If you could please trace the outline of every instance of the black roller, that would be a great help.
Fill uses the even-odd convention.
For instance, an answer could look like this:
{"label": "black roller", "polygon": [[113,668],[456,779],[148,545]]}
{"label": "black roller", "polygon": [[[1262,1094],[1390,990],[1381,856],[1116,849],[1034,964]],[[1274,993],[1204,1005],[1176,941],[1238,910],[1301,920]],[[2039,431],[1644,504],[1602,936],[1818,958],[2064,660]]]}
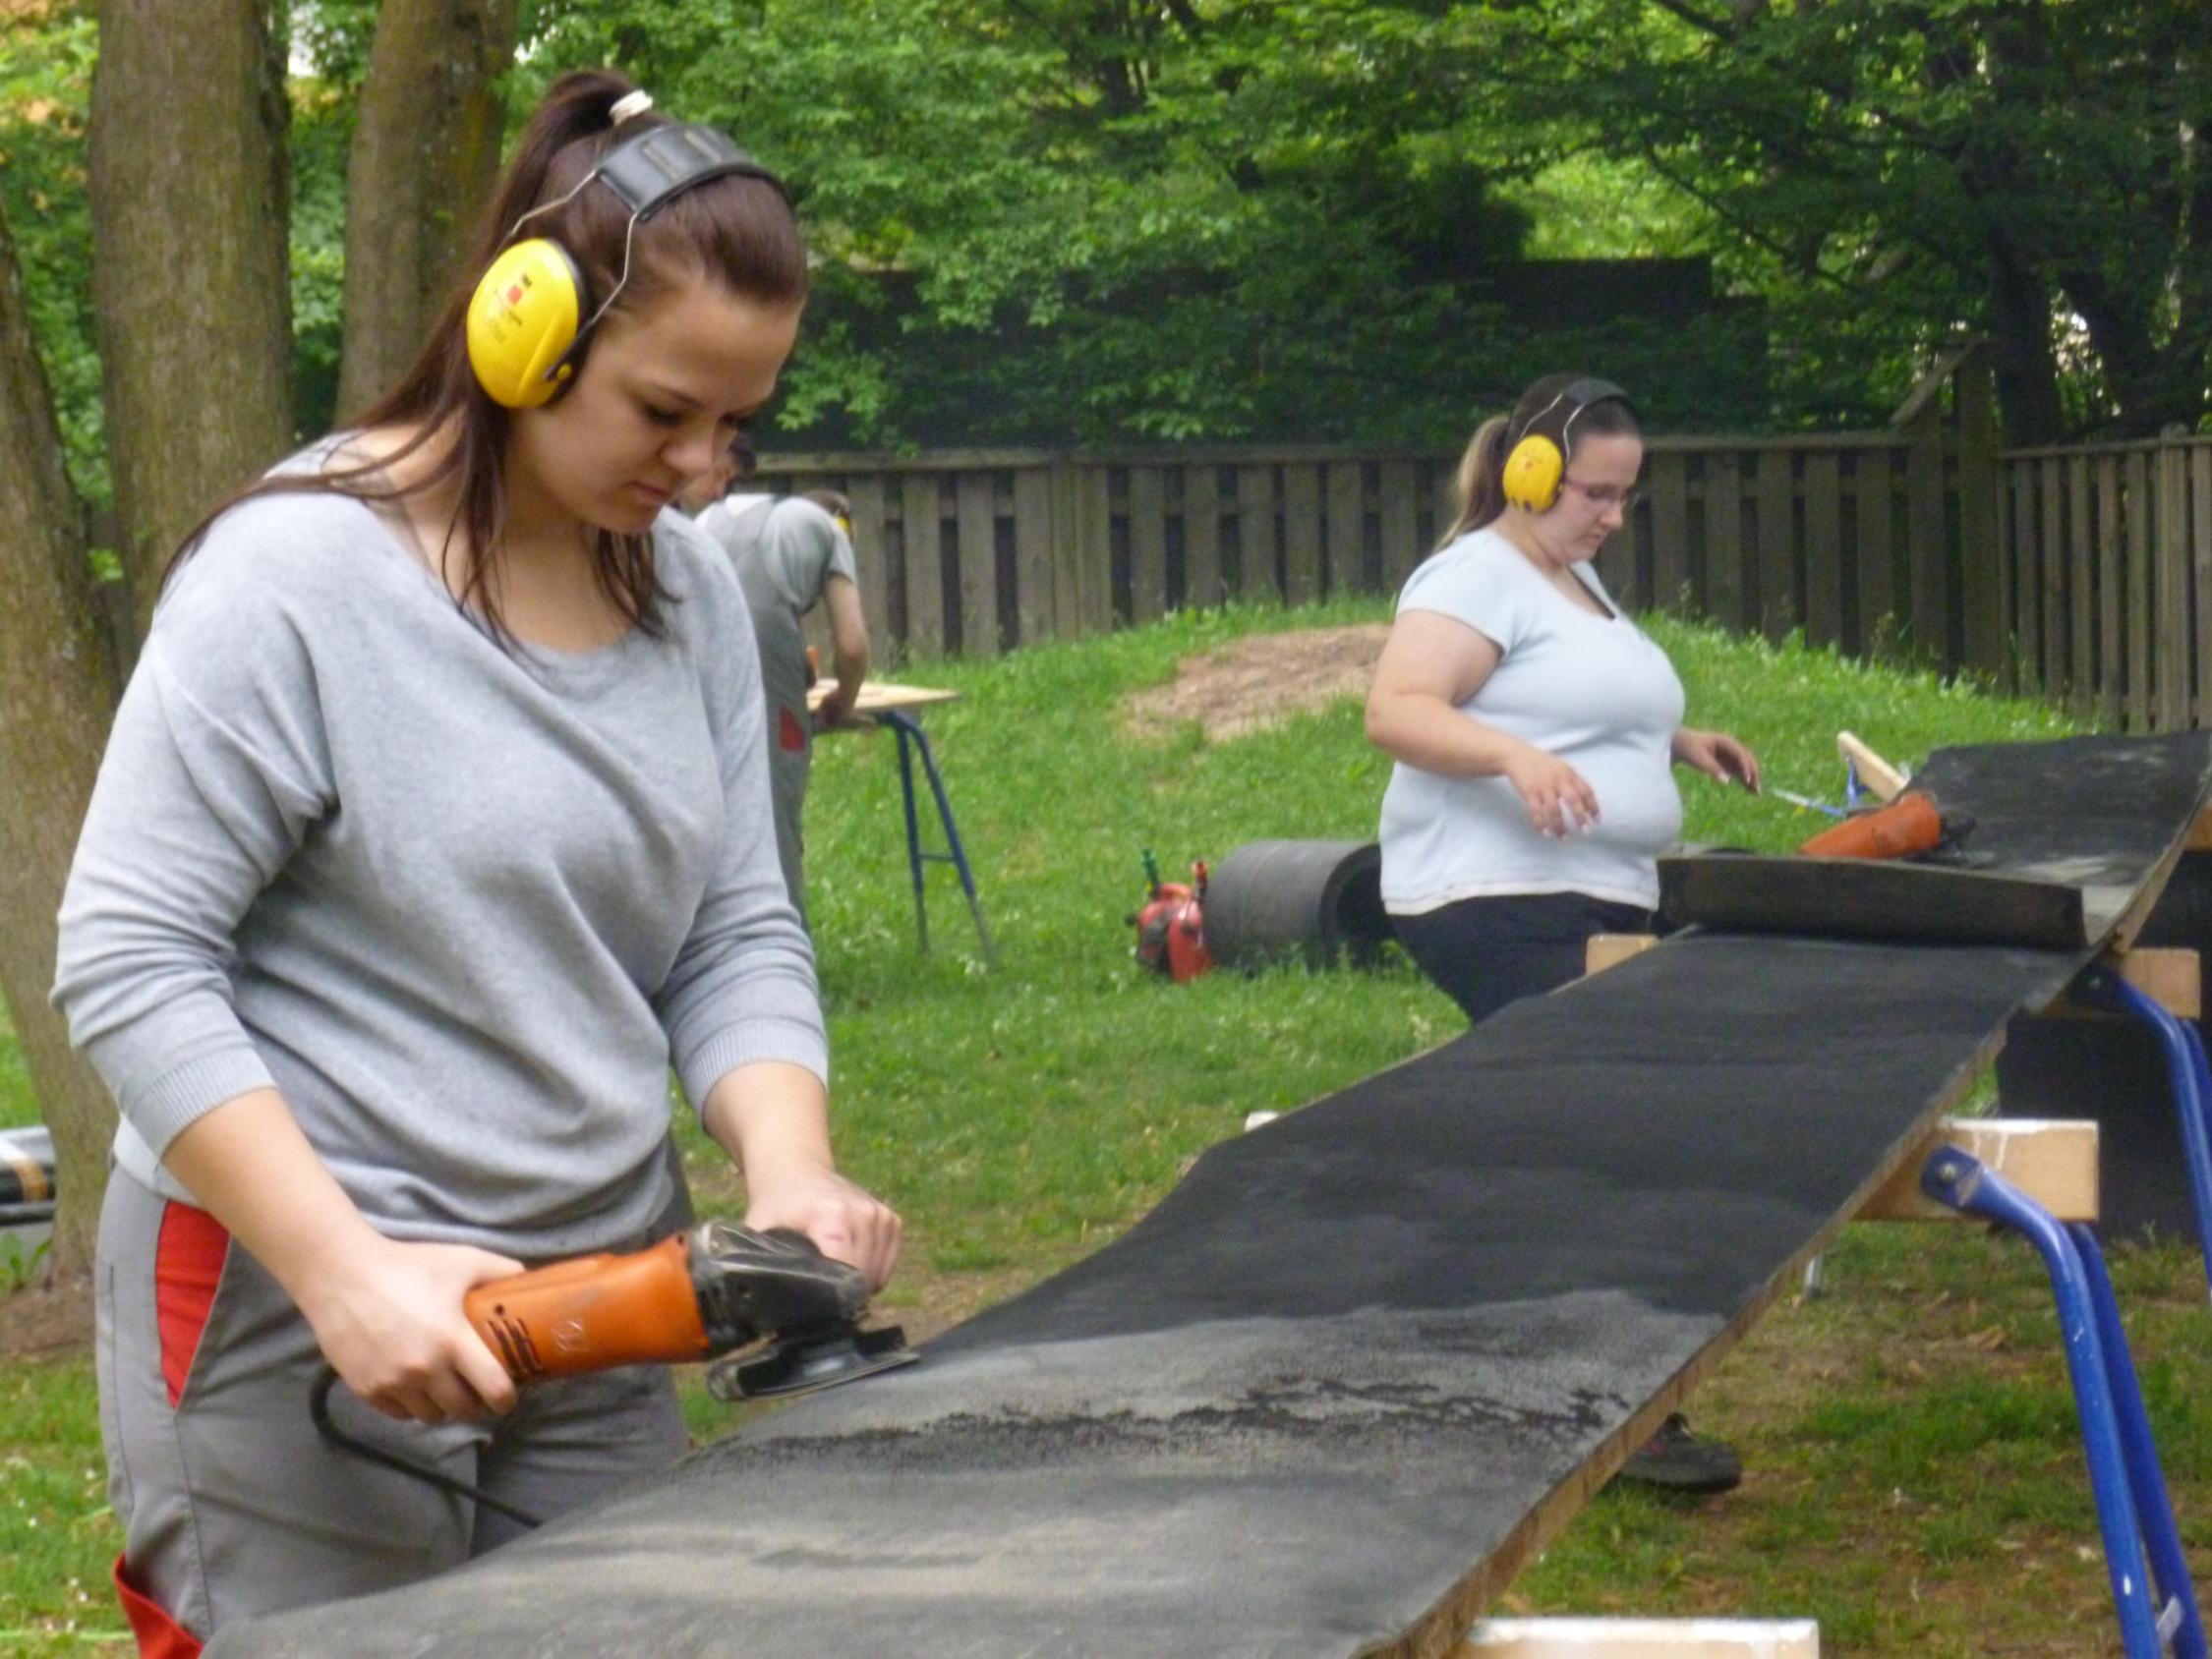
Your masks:
{"label": "black roller", "polygon": [[1212,869],[1202,910],[1208,948],[1221,965],[1253,968],[1293,957],[1321,968],[1345,958],[1359,964],[1369,963],[1392,934],[1379,894],[1379,846],[1372,842],[1275,839],[1252,842],[1230,853]]}

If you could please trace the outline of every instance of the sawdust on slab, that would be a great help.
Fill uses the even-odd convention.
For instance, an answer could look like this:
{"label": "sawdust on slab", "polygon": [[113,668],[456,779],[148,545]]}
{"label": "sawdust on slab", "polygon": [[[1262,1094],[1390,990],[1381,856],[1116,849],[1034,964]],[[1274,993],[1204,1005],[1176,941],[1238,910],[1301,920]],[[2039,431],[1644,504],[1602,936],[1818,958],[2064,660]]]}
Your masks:
{"label": "sawdust on slab", "polygon": [[1131,694],[1122,700],[1121,716],[1126,729],[1136,735],[1158,736],[1195,720],[1209,742],[1235,737],[1352,697],[1364,697],[1388,631],[1387,622],[1249,636],[1180,661],[1174,680]]}

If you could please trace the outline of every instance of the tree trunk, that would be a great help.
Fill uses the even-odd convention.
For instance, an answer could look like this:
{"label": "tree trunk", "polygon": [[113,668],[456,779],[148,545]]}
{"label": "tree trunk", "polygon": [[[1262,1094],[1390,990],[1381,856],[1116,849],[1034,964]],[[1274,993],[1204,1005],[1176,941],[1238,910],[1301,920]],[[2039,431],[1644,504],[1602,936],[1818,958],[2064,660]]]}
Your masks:
{"label": "tree trunk", "polygon": [[0,815],[0,986],[56,1151],[60,1186],[52,1269],[66,1275],[87,1269],[116,1116],[102,1083],[69,1046],[64,1024],[47,1001],[54,972],[57,907],[117,691],[115,666],[94,601],[78,504],[67,478],[48,385],[26,313],[17,260],[4,219],[0,219],[0,588],[9,598],[0,607],[0,777],[7,779],[7,808]]}
{"label": "tree trunk", "polygon": [[144,628],[166,558],[184,533],[293,443],[288,278],[288,121],[283,63],[267,25],[266,0],[100,0],[99,57],[92,80],[88,180],[93,221],[95,310],[123,560]]}
{"label": "tree trunk", "polygon": [[336,413],[343,424],[397,381],[411,365],[467,250],[471,229],[497,177],[503,114],[495,82],[511,61],[515,37],[514,0],[383,0],[348,167],[343,356]]}

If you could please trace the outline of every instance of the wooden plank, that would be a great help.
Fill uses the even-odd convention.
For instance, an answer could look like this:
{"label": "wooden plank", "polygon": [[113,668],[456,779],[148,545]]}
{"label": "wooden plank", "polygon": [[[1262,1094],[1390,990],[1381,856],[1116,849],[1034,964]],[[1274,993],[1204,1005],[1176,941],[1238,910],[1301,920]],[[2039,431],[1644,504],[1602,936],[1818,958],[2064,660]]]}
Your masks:
{"label": "wooden plank", "polygon": [[1283,594],[1278,569],[1280,540],[1276,515],[1277,499],[1275,469],[1271,466],[1247,466],[1237,469],[1237,505],[1240,544],[1240,566],[1238,576],[1238,597],[1248,601],[1279,601]]}
{"label": "wooden plank", "polygon": [[2139,450],[2126,455],[2125,466],[2125,513],[2127,541],[2126,603],[2125,617],[2127,668],[2125,714],[2128,729],[2144,730],[2154,718],[2152,670],[2154,644],[2152,609],[2154,506],[2149,458]]}
{"label": "wooden plank", "polygon": [[2035,464],[2035,551],[2044,590],[2044,652],[2042,656],[2042,682],[2045,697],[2066,697],[2071,689],[2066,678],[2072,667],[2072,617],[2065,610],[2070,585],[2066,574],[2066,466],[2056,460],[2036,460]]}
{"label": "wooden plank", "polygon": [[[2177,1017],[2192,1020],[2201,1018],[2203,1009],[2200,954],[2194,948],[2139,945],[2131,943],[2109,949],[2100,960],[2100,965],[2112,971]],[[2065,1019],[2105,1019],[2119,1017],[2093,1005],[2075,1001],[2069,991],[2039,1011],[2040,1016]]]}
{"label": "wooden plank", "polygon": [[1624,934],[1603,933],[1591,936],[1586,943],[1584,977],[1600,973],[1658,945],[1660,942],[1659,936],[1652,934]]}
{"label": "wooden plank", "polygon": [[1757,489],[1757,563],[1761,629],[1771,640],[1780,640],[1801,621],[1796,572],[1792,457],[1787,451],[1770,450],[1759,455]]}
{"label": "wooden plank", "polygon": [[1055,637],[1058,602],[1055,588],[1055,536],[1057,525],[1051,469],[1028,465],[1014,472],[1014,517],[1018,643],[1027,647]]}
{"label": "wooden plank", "polygon": [[944,606],[941,482],[937,474],[907,474],[901,483],[905,573],[906,642],[909,651],[935,656],[945,651],[947,640]]}
{"label": "wooden plank", "polygon": [[1324,476],[1325,504],[1324,519],[1325,569],[1324,590],[1329,596],[1343,596],[1366,590],[1364,562],[1365,532],[1364,470],[1359,462],[1341,461],[1328,464]]}
{"label": "wooden plank", "polygon": [[1753,619],[1746,615],[1746,550],[1743,540],[1742,490],[1743,478],[1739,455],[1723,449],[1707,456],[1704,481],[1705,614],[1725,627],[1741,630],[1750,626]]}
{"label": "wooden plank", "polygon": [[957,554],[960,613],[959,633],[960,653],[973,657],[996,655],[1000,647],[999,588],[997,560],[996,514],[992,474],[985,472],[968,472],[956,475]]}
{"label": "wooden plank", "polygon": [[1949,608],[1947,593],[1948,538],[1945,508],[1944,450],[1941,428],[1932,410],[1910,429],[1905,478],[1907,599],[1913,656],[1930,662],[1944,663],[1949,650]]}
{"label": "wooden plank", "polygon": [[1075,472],[1075,507],[1079,536],[1081,623],[1084,633],[1104,634],[1114,627],[1110,474],[1104,466],[1083,466]]}
{"label": "wooden plank", "polygon": [[[950,689],[914,686],[869,679],[863,683],[855,700],[853,713],[862,715],[903,711],[958,701],[961,693]],[[807,689],[806,702],[810,710],[817,709],[834,687],[835,682],[825,678]]]}
{"label": "wooden plank", "polygon": [[1160,466],[1138,466],[1130,468],[1127,511],[1130,563],[1131,621],[1137,625],[1160,617],[1166,609],[1166,525],[1165,479]]}
{"label": "wooden plank", "polygon": [[2077,710],[2093,709],[2096,695],[2096,611],[2094,586],[2096,556],[2091,528],[2090,470],[2086,456],[2066,456],[2067,526],[2065,544],[2067,570],[2067,680],[2070,704]]}
{"label": "wooden plank", "polygon": [[2098,549],[2097,603],[2100,654],[2097,673],[2100,714],[2106,727],[2118,728],[2125,700],[2125,633],[2124,622],[2126,558],[2123,518],[2124,466],[2120,456],[2099,456],[2093,466],[2098,488],[2097,531]]}
{"label": "wooden plank", "polygon": [[845,492],[850,505],[850,523],[864,621],[869,634],[872,653],[879,660],[894,660],[899,643],[893,636],[891,603],[894,579],[886,532],[886,492],[884,481],[879,475],[852,478]]}
{"label": "wooden plank", "polygon": [[1921,1171],[1929,1157],[1949,1146],[1967,1153],[2050,1210],[2059,1221],[2094,1223],[2099,1217],[2098,1125],[2094,1120],[2058,1120],[2027,1118],[1947,1118],[1909,1154],[1900,1170],[1860,1208],[1858,1221],[1953,1222],[1973,1218],[1928,1198],[1920,1191]]}
{"label": "wooden plank", "polygon": [[1221,521],[1218,468],[1209,463],[1193,465],[1185,474],[1183,512],[1186,603],[1197,606],[1216,607],[1225,600],[1220,549]]}
{"label": "wooden plank", "polygon": [[1684,615],[1695,609],[1688,554],[1687,469],[1683,455],[1663,454],[1648,456],[1644,489],[1650,500],[1651,569],[1651,603],[1654,608]]}
{"label": "wooden plank", "polygon": [[1844,644],[1839,456],[1833,451],[1807,455],[1804,466],[1806,610],[1807,637],[1815,645]]}
{"label": "wooden plank", "polygon": [[1380,526],[1381,574],[1385,589],[1395,595],[1420,561],[1424,551],[1419,524],[1421,489],[1416,464],[1404,461],[1384,461],[1380,470],[1378,510]]}
{"label": "wooden plank", "polygon": [[2007,593],[1997,513],[2003,494],[2003,472],[1997,453],[2000,436],[1996,411],[1994,373],[1987,352],[1977,354],[1962,366],[1954,381],[1961,573],[1961,645],[1964,665],[1987,674],[2000,671],[2006,655]]}
{"label": "wooden plank", "polygon": [[2175,730],[2190,724],[2191,687],[2190,646],[2194,635],[2190,597],[2191,558],[2188,544],[2187,477],[2183,450],[2175,442],[2161,442],[2156,459],[2157,499],[2153,609],[2155,618],[2154,657],[2155,705],[2158,729]]}
{"label": "wooden plank", "polygon": [[1818,1625],[1810,1620],[1753,1621],[1706,1619],[1604,1619],[1543,1618],[1489,1620],[1478,1625],[1450,1659],[1819,1659]]}
{"label": "wooden plank", "polygon": [[2046,561],[2042,540],[2043,526],[2037,509],[2038,462],[2013,471],[2008,511],[2014,565],[2012,631],[2020,689],[2033,693],[2049,689],[2043,679],[2044,659],[2041,648],[2041,612]]}
{"label": "wooden plank", "polygon": [[1321,598],[1322,568],[1321,490],[1319,472],[1310,465],[1285,465],[1282,474],[1282,543],[1285,602],[1293,605],[1310,603]]}
{"label": "wooden plank", "polygon": [[2193,595],[2195,600],[2194,628],[2186,653],[2196,671],[2196,694],[2193,702],[2191,724],[2212,724],[2212,672],[2206,671],[2206,653],[2212,650],[2212,447],[2198,445],[2189,451],[2191,518],[2190,542]]}
{"label": "wooden plank", "polygon": [[1861,649],[1871,653],[1878,644],[1892,640],[1897,625],[1891,462],[1887,451],[1870,451],[1856,457],[1855,539],[1857,561],[1857,600]]}

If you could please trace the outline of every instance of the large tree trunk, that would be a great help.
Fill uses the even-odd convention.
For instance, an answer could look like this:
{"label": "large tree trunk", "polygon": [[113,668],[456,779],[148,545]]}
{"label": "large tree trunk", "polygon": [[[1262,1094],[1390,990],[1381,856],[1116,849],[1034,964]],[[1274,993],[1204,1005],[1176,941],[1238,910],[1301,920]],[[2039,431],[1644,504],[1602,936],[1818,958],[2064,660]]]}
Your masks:
{"label": "large tree trunk", "polygon": [[88,185],[93,213],[94,292],[109,443],[127,579],[133,584],[142,628],[154,599],[159,571],[181,535],[293,443],[288,271],[288,117],[282,61],[267,24],[266,0],[100,0],[99,59],[92,80]]}
{"label": "large tree trunk", "polygon": [[0,778],[6,779],[7,809],[0,813],[0,987],[56,1148],[60,1192],[52,1267],[65,1275],[88,1268],[115,1114],[105,1089],[69,1045],[63,1022],[50,1006],[59,898],[118,689],[106,632],[94,607],[78,504],[68,481],[49,389],[26,313],[16,257],[4,219],[0,219],[0,588],[9,598],[0,607]]}
{"label": "large tree trunk", "polygon": [[348,167],[343,356],[336,412],[342,424],[399,379],[412,363],[464,254],[475,219],[497,175],[503,113],[495,81],[510,65],[515,39],[514,0],[383,0]]}

